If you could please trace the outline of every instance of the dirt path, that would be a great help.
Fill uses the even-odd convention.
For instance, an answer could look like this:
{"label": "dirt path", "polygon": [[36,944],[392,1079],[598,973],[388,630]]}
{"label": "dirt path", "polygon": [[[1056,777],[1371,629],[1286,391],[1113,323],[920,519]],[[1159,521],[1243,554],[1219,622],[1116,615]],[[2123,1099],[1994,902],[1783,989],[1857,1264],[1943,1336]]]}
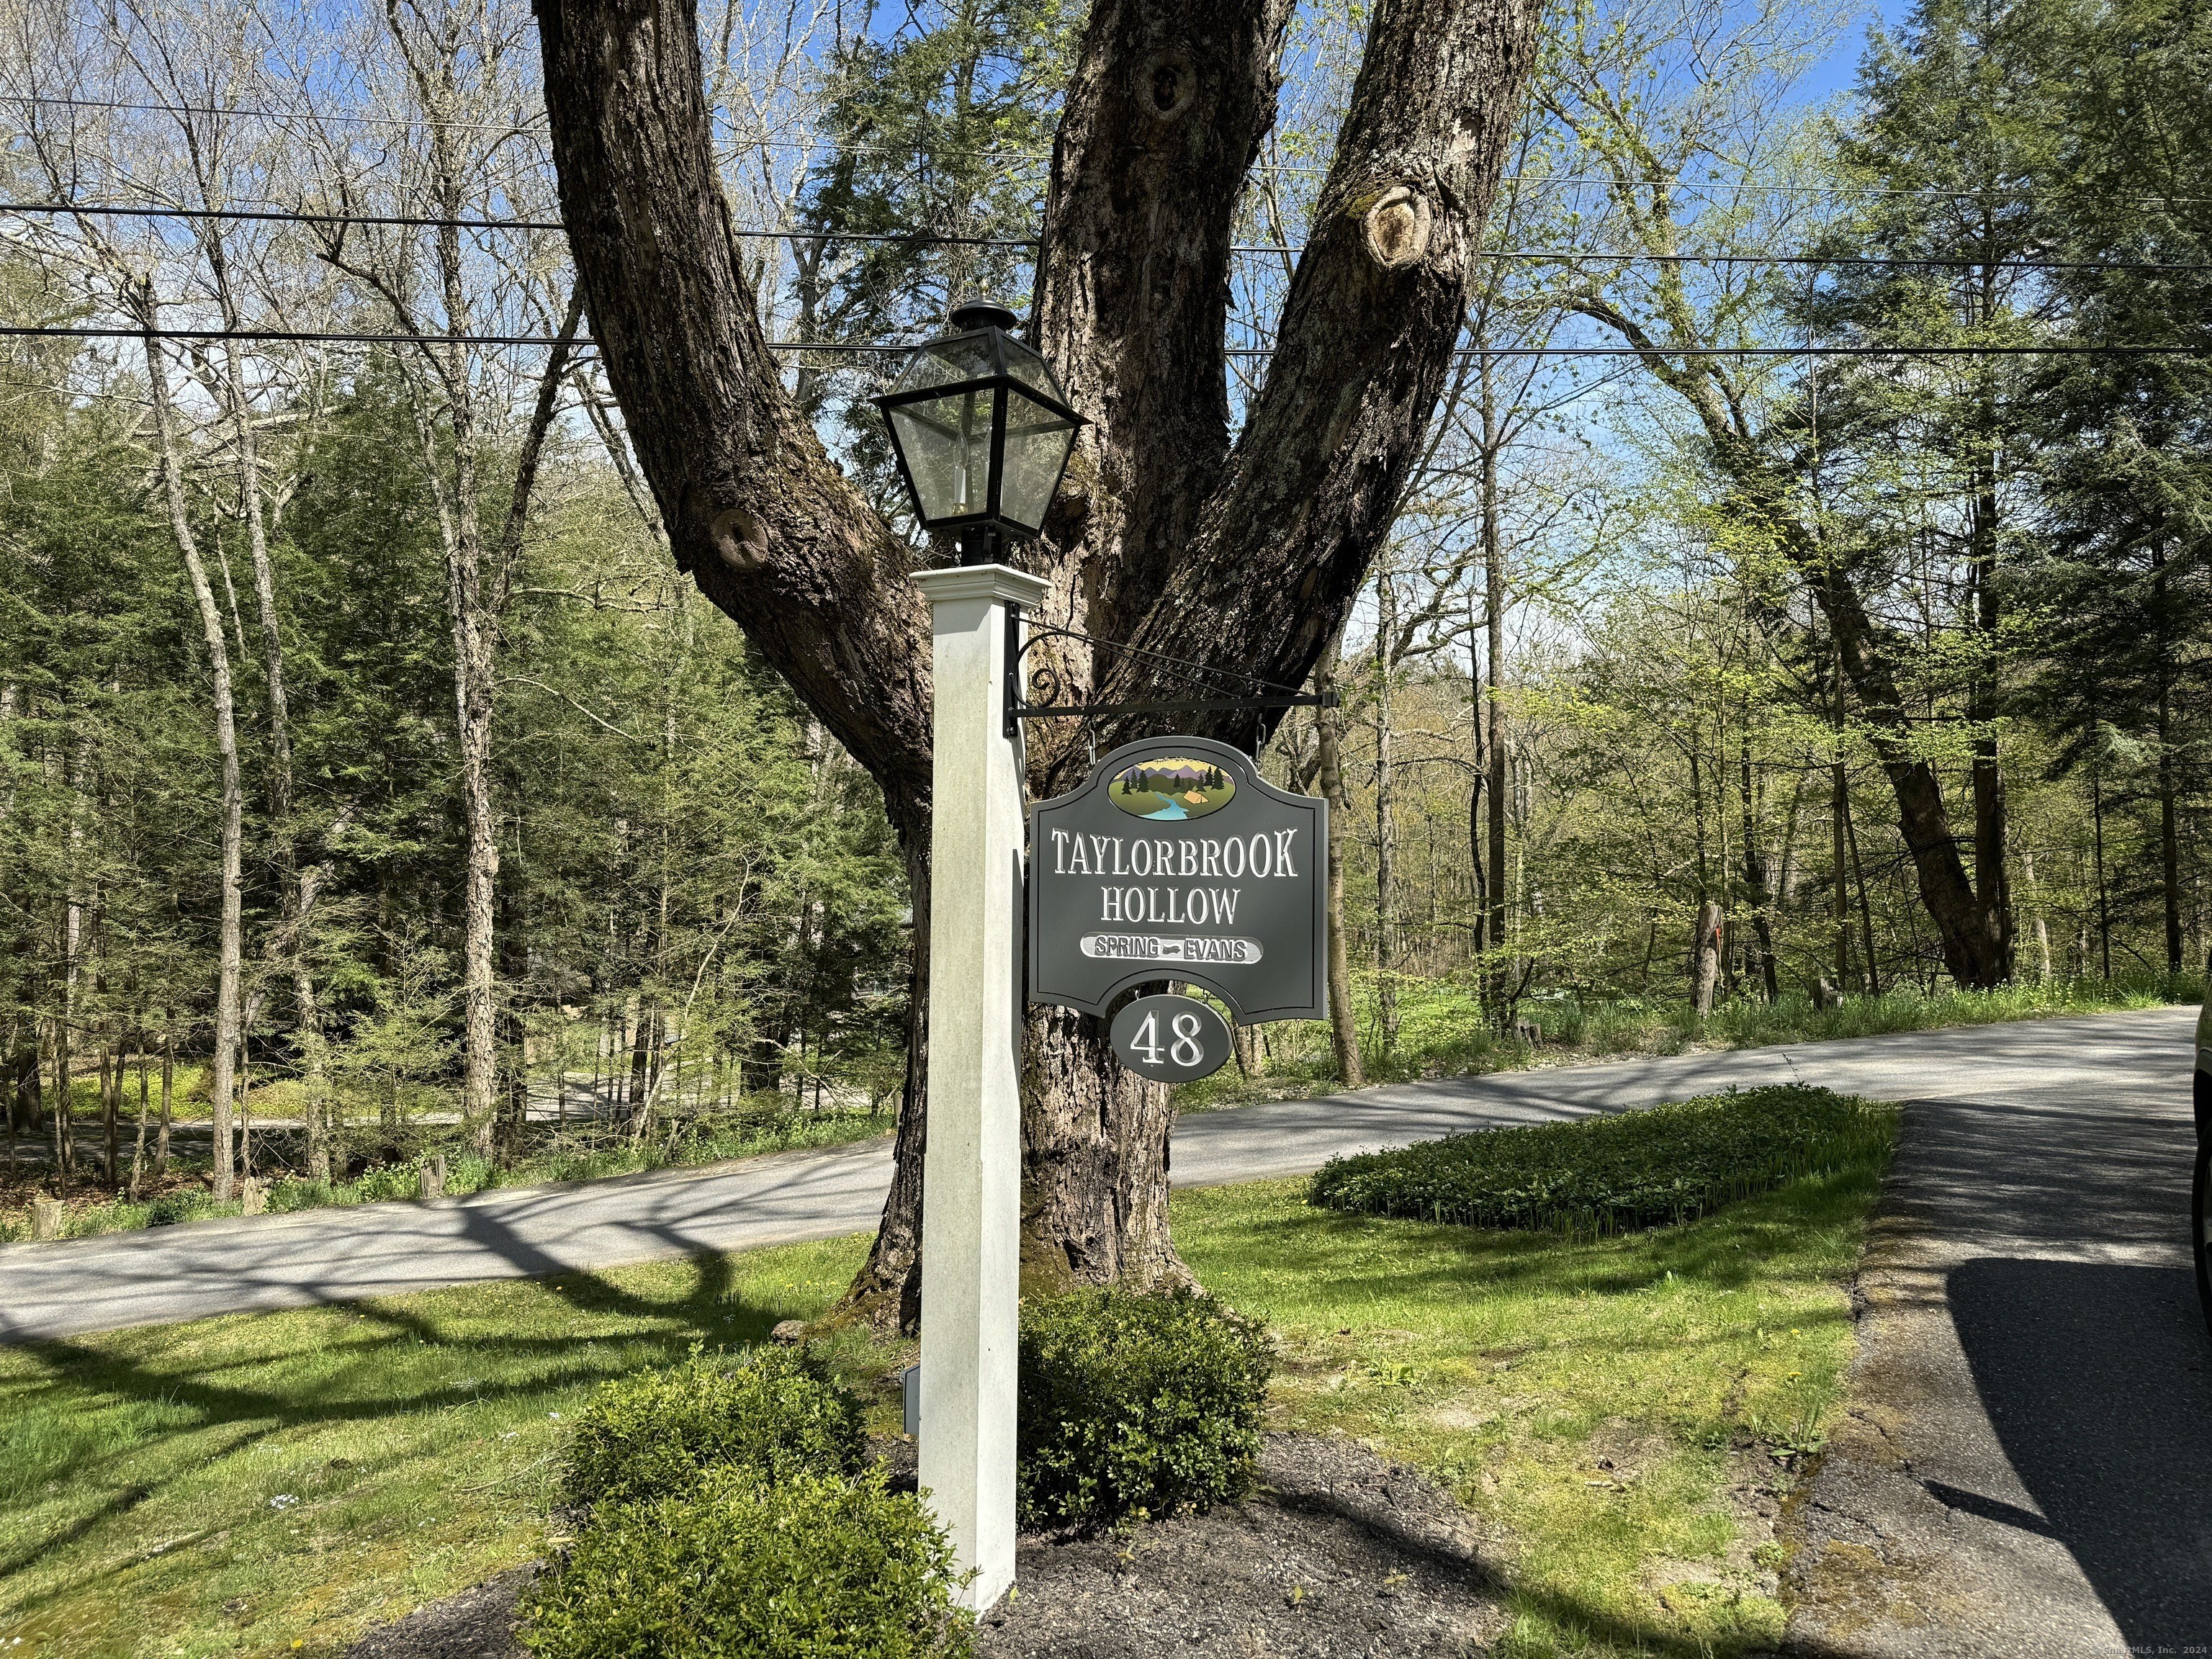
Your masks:
{"label": "dirt path", "polygon": [[2199,1314],[2186,1249],[2191,1146],[2186,1048],[2155,1067],[2092,1072],[2060,1065],[2044,1079],[1974,1091],[1942,1079],[1942,1096],[1909,1102],[1890,1189],[1861,1281],[1864,1305],[1850,1405],[1800,1515],[1790,1636],[1796,1652],[1865,1659],[2060,1659],[2212,1652],[2212,1348]]}

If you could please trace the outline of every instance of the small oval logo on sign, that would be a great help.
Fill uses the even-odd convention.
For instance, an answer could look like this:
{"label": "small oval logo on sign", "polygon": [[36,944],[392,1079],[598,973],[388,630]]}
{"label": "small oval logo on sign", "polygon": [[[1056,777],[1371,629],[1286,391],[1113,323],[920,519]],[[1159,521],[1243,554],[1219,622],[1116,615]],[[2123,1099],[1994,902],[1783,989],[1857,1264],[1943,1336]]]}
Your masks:
{"label": "small oval logo on sign", "polygon": [[1109,799],[1121,811],[1137,817],[1159,822],[1202,817],[1226,805],[1236,793],[1236,781],[1212,761],[1184,756],[1163,755],[1142,758],[1122,769],[1108,787]]}

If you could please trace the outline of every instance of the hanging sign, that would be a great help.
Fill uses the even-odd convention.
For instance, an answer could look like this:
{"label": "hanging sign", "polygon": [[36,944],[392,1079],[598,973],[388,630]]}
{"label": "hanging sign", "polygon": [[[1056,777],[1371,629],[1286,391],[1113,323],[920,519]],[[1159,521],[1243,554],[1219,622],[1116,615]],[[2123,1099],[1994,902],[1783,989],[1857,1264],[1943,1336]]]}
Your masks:
{"label": "hanging sign", "polygon": [[1170,1083],[1194,1081],[1212,1074],[1224,1065],[1234,1050],[1230,1026],[1211,1006],[1185,995],[1162,994],[1136,998],[1125,1005],[1113,1020],[1109,1034],[1114,1049],[1126,1067],[1151,1080]]}
{"label": "hanging sign", "polygon": [[1322,799],[1279,791],[1263,779],[1249,755],[1207,738],[1173,737],[1126,745],[1103,757],[1079,789],[1031,808],[1028,892],[1030,999],[1102,1016],[1115,995],[1133,986],[1175,979],[1218,994],[1244,1023],[1325,1017],[1327,807]]}

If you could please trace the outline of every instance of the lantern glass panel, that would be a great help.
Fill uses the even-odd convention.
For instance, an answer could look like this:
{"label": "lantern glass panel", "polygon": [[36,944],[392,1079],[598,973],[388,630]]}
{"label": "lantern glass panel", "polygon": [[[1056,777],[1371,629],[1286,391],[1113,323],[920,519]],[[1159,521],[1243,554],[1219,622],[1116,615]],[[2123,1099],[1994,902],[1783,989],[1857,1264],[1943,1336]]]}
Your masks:
{"label": "lantern glass panel", "polygon": [[1000,498],[1001,515],[1031,531],[1041,528],[1073,441],[1076,423],[1009,387],[1006,398],[1006,422]]}
{"label": "lantern glass panel", "polygon": [[973,516],[987,511],[993,392],[987,386],[891,407],[888,411],[896,445],[905,464],[924,524]]}
{"label": "lantern glass panel", "polygon": [[988,334],[974,334],[927,343],[915,353],[891,391],[896,393],[988,377],[999,372]]}
{"label": "lantern glass panel", "polygon": [[1053,370],[1043,357],[1019,341],[1006,337],[1003,342],[1006,371],[1018,381],[1040,392],[1052,400],[1065,404],[1066,399]]}

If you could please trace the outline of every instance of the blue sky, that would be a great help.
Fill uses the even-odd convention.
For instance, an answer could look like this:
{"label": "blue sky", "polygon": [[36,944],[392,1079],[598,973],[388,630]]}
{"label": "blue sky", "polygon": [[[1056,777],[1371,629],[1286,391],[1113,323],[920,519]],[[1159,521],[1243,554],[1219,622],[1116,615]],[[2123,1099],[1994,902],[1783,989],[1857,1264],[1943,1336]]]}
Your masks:
{"label": "blue sky", "polygon": [[1808,101],[1822,101],[1850,88],[1864,51],[1868,25],[1878,19],[1887,27],[1894,28],[1908,13],[1909,6],[1899,0],[1871,0],[1861,9],[1851,26],[1841,34],[1828,54],[1808,72],[1800,88]]}

